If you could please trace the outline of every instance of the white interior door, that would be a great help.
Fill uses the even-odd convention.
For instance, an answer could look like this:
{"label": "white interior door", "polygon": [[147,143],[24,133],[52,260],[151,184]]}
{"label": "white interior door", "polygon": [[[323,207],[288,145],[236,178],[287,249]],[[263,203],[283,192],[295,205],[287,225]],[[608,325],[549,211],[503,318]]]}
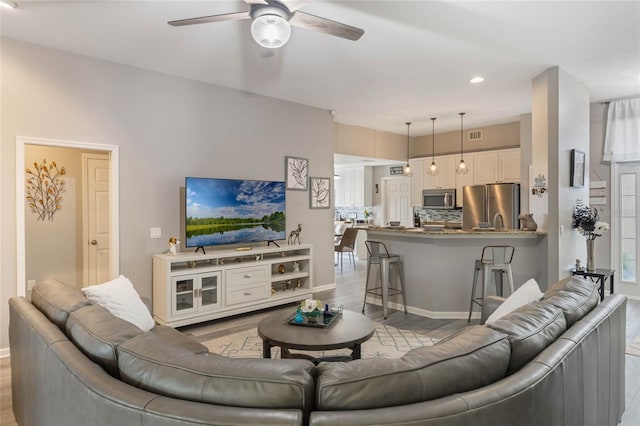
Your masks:
{"label": "white interior door", "polygon": [[111,248],[110,243],[111,239],[110,198],[110,163],[108,155],[98,154],[83,154],[84,182],[83,208],[84,224],[83,228],[84,246],[83,254],[84,286],[101,283],[111,279]]}
{"label": "white interior door", "polygon": [[401,226],[413,227],[413,216],[411,206],[411,181],[409,177],[392,177],[382,178],[382,189],[383,219],[383,225],[387,225],[391,221],[400,221]]}

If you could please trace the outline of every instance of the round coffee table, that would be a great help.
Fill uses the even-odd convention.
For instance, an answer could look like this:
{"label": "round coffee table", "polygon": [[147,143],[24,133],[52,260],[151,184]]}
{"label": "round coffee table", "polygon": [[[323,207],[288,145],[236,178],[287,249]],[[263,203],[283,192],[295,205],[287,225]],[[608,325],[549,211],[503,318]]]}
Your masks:
{"label": "round coffee table", "polygon": [[[361,344],[371,338],[374,333],[374,323],[368,318],[358,313],[345,310],[326,327],[313,327],[289,324],[288,320],[294,312],[281,312],[275,313],[262,320],[258,326],[258,335],[263,339],[263,358],[271,358],[271,347],[276,346],[281,348],[282,358],[305,358],[317,362],[321,361],[352,360],[361,359]],[[293,354],[288,351],[291,349],[317,351],[333,350],[347,348],[352,350],[351,356],[346,356],[315,358],[305,354]]]}

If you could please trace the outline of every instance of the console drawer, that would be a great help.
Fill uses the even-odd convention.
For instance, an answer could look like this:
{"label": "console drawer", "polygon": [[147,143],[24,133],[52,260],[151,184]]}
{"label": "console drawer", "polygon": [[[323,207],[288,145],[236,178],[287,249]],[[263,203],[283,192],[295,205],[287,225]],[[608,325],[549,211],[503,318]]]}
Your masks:
{"label": "console drawer", "polygon": [[255,266],[232,269],[226,271],[226,280],[225,280],[227,288],[233,288],[249,284],[268,281],[269,279],[269,272],[268,265],[262,265],[260,266]]}
{"label": "console drawer", "polygon": [[227,289],[226,296],[226,305],[230,305],[249,302],[266,298],[267,296],[267,283],[263,283],[256,285],[252,285]]}

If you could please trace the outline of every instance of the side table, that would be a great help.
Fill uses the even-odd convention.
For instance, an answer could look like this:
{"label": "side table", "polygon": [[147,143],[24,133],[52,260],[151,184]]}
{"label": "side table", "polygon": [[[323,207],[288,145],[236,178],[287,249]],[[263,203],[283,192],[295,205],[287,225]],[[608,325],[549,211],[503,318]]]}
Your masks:
{"label": "side table", "polygon": [[586,270],[580,271],[576,271],[575,269],[571,269],[570,271],[572,275],[578,275],[586,278],[590,278],[592,281],[596,282],[600,284],[599,290],[601,301],[604,300],[605,281],[609,280],[610,288],[610,294],[614,294],[614,280],[615,270],[608,269],[602,268],[596,268],[596,271],[592,272],[587,272]]}

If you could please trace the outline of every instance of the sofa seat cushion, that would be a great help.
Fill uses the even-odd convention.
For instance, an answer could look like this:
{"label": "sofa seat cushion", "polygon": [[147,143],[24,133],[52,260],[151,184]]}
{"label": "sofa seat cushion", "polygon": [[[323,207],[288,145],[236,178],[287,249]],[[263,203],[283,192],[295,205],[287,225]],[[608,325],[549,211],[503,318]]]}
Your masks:
{"label": "sofa seat cushion", "polygon": [[261,408],[284,408],[312,410],[315,387],[314,382],[315,366],[308,360],[234,359],[216,354],[195,354],[188,350],[163,339],[158,333],[148,332],[135,337],[118,347],[118,359],[120,376],[122,380],[136,387],[159,394],[192,401],[230,406]]}
{"label": "sofa seat cushion", "polygon": [[597,284],[576,276],[573,276],[560,281],[553,286],[546,292],[542,300],[563,310],[567,324],[568,329],[577,321],[583,317],[597,305],[600,299]]}
{"label": "sofa seat cushion", "polygon": [[529,362],[566,330],[566,323],[563,311],[559,308],[540,301],[528,304],[493,322],[485,325],[508,336],[511,347],[511,356],[508,374],[515,372]]}
{"label": "sofa seat cushion", "polygon": [[342,363],[320,363],[317,368],[318,374],[317,378],[316,407],[320,410],[352,410],[388,407],[420,402],[474,389],[490,384],[506,376],[509,364],[510,346],[507,336],[495,330],[478,325],[466,328],[433,346],[417,348],[410,351],[399,359],[368,359]]}
{"label": "sofa seat cushion", "polygon": [[100,305],[90,305],[81,308],[70,314],[66,327],[67,335],[82,352],[93,361],[98,364],[114,377],[118,377],[117,347],[128,340],[144,332],[134,325],[113,315]]}
{"label": "sofa seat cushion", "polygon": [[64,332],[66,323],[70,313],[82,307],[90,304],[90,301],[86,298],[82,292],[77,289],[56,280],[43,280],[33,287],[31,297],[31,303],[46,316],[49,320],[55,324]]}

